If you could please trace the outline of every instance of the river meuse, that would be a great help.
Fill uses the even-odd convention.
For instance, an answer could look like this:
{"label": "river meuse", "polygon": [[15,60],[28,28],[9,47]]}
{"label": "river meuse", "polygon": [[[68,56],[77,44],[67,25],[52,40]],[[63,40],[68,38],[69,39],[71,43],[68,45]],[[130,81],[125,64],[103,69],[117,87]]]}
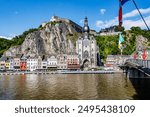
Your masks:
{"label": "river meuse", "polygon": [[87,99],[91,100],[96,99],[140,99],[135,88],[135,87],[131,81],[127,78],[126,78],[124,74],[120,73],[121,74],[68,74],[38,75],[24,75],[0,76],[0,100],[4,99],[5,100],[9,99],[16,100],[21,100],[25,99],[30,100],[36,99],[37,100],[46,100],[69,99]]}

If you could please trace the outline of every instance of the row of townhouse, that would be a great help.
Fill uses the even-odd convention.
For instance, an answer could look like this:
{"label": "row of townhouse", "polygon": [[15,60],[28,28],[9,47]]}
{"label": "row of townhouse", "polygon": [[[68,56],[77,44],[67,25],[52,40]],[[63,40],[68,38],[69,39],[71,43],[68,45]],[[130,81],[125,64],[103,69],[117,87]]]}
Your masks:
{"label": "row of townhouse", "polygon": [[75,70],[80,69],[80,67],[78,55],[72,55],[62,54],[60,55],[47,57],[47,59],[43,59],[39,56],[40,57],[24,57],[26,56],[22,57],[4,57],[0,58],[0,70],[2,71],[6,70],[7,71],[34,71],[39,70],[37,71],[46,70],[51,70],[49,69],[58,70]]}

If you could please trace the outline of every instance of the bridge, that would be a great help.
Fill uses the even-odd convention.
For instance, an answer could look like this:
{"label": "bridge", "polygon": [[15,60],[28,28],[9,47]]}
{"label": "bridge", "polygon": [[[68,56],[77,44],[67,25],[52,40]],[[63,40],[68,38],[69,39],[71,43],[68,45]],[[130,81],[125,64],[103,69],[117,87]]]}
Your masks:
{"label": "bridge", "polygon": [[130,78],[150,78],[150,60],[135,59],[128,59],[122,64],[124,65],[120,65],[118,66],[125,71],[123,72],[127,74],[125,75]]}
{"label": "bridge", "polygon": [[134,59],[128,59],[123,63],[121,63],[123,64],[118,66],[125,71],[123,72],[126,73],[127,79],[128,77],[127,81],[132,83],[132,85],[134,88],[136,92],[135,96],[134,94],[133,97],[135,99],[140,99],[144,100],[146,99],[150,99],[150,92],[149,94],[150,88],[150,60]]}

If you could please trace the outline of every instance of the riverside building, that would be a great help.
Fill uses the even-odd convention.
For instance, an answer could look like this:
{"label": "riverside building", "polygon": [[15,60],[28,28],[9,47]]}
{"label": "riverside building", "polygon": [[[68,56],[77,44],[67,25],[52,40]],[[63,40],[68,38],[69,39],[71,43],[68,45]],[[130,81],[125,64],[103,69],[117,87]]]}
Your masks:
{"label": "riverside building", "polygon": [[57,56],[58,64],[58,69],[61,70],[66,70],[67,68],[67,54],[61,54]]}
{"label": "riverside building", "polygon": [[10,65],[10,70],[12,70],[13,72],[14,68],[14,60],[12,56],[10,59],[9,57]]}
{"label": "riverside building", "polygon": [[7,59],[7,57],[4,57],[0,58],[0,69],[1,71],[5,70],[5,63]]}
{"label": "riverside building", "polygon": [[47,58],[47,69],[57,69],[57,58],[55,56],[51,56]]}
{"label": "riverside building", "polygon": [[74,54],[72,53],[68,55],[67,56],[67,69],[72,70],[76,70],[80,69],[80,65],[79,61],[78,54]]}
{"label": "riverside building", "polygon": [[25,56],[21,58],[20,61],[20,70],[22,71],[26,71],[27,69],[27,56],[26,58]]}
{"label": "riverside building", "polygon": [[38,69],[38,59],[36,58],[31,58],[27,59],[27,70],[32,71],[34,71]]}
{"label": "riverside building", "polygon": [[16,70],[20,70],[20,58],[19,57],[15,57],[14,60],[14,69]]}

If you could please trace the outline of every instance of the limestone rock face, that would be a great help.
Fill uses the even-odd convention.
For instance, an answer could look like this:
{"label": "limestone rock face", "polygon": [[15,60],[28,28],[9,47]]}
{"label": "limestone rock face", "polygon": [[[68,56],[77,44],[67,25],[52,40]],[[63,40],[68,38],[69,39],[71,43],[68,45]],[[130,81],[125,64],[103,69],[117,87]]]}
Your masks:
{"label": "limestone rock face", "polygon": [[147,38],[144,37],[140,35],[141,36],[137,36],[136,39],[136,46],[137,58],[142,59],[143,59],[143,55],[144,49],[146,50],[147,54],[147,59],[149,59],[150,57],[150,55],[148,51],[150,49],[150,45],[149,47],[150,43]]}
{"label": "limestone rock face", "polygon": [[142,50],[147,48],[148,39],[140,35],[141,36],[137,36],[136,39],[136,51],[144,51]]}
{"label": "limestone rock face", "polygon": [[37,31],[34,32],[27,35],[22,45],[21,45],[17,47],[13,47],[8,50],[4,53],[4,56],[10,56],[25,55],[34,57],[36,56],[49,55],[53,54],[66,53],[74,49],[76,40],[77,40],[79,36],[81,36],[82,31],[82,27],[81,27],[75,23],[70,20],[58,18],[53,21],[46,23]]}

